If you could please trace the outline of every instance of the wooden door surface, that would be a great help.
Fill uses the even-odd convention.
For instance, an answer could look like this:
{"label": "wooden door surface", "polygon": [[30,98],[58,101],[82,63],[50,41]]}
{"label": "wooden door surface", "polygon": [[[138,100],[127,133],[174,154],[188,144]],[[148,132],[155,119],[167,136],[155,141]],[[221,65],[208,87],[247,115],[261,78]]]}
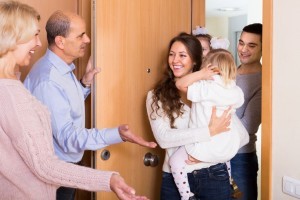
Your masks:
{"label": "wooden door surface", "polygon": [[[124,123],[128,123],[133,131],[137,134],[148,140],[154,140],[147,117],[145,103],[147,93],[160,78],[166,65],[164,62],[167,55],[166,51],[170,39],[182,31],[191,32],[191,0],[97,0],[93,0],[93,23],[92,52],[96,66],[100,67],[101,71],[96,77],[96,82],[93,92],[92,107],[94,126],[98,128],[114,127]],[[125,142],[125,143],[110,146],[96,152],[95,157],[95,168],[103,170],[111,170],[118,171],[125,179],[127,183],[135,188],[138,194],[143,194],[153,200],[159,199],[159,191],[161,180],[161,170],[164,157],[164,152],[161,148],[151,149],[141,147],[137,145]],[[144,165],[144,156],[147,152],[159,156],[159,162],[158,166],[154,167]],[[98,200],[117,199],[114,193],[100,192],[95,195]],[[107,155],[108,150],[110,154],[109,160],[102,160],[101,154]]]}

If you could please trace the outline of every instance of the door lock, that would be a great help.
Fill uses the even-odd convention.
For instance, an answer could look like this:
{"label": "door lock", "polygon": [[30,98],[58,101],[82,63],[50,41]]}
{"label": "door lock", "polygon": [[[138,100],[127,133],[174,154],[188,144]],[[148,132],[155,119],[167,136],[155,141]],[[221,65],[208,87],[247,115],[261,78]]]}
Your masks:
{"label": "door lock", "polygon": [[159,160],[157,155],[152,154],[149,152],[145,154],[144,159],[144,164],[145,166],[149,166],[154,167],[158,165]]}

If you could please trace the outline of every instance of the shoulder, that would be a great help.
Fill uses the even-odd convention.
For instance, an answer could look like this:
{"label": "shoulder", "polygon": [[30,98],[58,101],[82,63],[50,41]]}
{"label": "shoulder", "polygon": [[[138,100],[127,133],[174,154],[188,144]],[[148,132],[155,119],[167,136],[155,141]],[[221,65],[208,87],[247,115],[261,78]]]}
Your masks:
{"label": "shoulder", "polygon": [[244,90],[246,88],[261,88],[262,82],[262,73],[260,72],[257,73],[249,74],[242,75],[238,74],[236,80],[236,84],[242,88]]}
{"label": "shoulder", "polygon": [[153,90],[149,90],[151,91],[148,91],[147,95],[146,102],[147,107],[151,106],[151,105],[153,102],[153,94],[154,96]]}
{"label": "shoulder", "polygon": [[152,99],[154,94],[153,92],[155,91],[151,90],[149,92],[148,90],[147,96],[147,100],[150,99]]}
{"label": "shoulder", "polygon": [[22,105],[27,104],[27,103],[32,101],[33,96],[30,93],[24,86],[20,81],[16,80],[9,80],[4,83],[6,84],[0,83],[0,88],[1,92],[0,93],[0,97],[1,105],[6,105],[4,104],[10,103],[19,107],[22,107]]}

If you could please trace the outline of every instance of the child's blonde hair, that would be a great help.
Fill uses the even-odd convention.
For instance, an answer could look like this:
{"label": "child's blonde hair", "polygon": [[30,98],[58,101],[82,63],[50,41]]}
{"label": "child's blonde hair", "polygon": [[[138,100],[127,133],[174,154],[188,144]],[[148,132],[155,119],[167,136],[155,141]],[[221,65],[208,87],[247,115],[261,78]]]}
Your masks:
{"label": "child's blonde hair", "polygon": [[236,79],[237,68],[232,55],[230,52],[224,49],[214,49],[210,51],[205,58],[202,66],[206,66],[210,64],[213,66],[215,66],[217,71],[218,71],[223,80],[225,84],[226,85],[230,83],[232,81]]}

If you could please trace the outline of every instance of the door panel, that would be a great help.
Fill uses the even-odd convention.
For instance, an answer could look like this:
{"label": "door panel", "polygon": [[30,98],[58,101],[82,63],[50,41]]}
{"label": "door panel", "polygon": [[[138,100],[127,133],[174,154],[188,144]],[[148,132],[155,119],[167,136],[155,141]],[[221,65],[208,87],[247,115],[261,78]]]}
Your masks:
{"label": "door panel", "polygon": [[[165,65],[166,52],[168,43],[172,37],[183,31],[190,32],[191,28],[191,0],[153,0],[149,1],[139,0],[93,0],[94,12],[94,29],[93,42],[95,45],[93,48],[94,61],[98,67],[101,67],[101,71],[96,77],[96,84],[93,93],[93,112],[95,127],[101,128],[108,127],[114,127],[123,123],[128,123],[134,132],[148,140],[154,140],[147,117],[145,103],[147,93],[161,77]],[[159,192],[164,151],[159,148],[153,149],[149,149],[129,143],[124,143],[104,148],[110,152],[110,158],[107,160],[101,160],[101,154],[104,149],[97,151],[95,158],[95,167],[102,170],[111,170],[118,171],[125,178],[126,182],[137,190],[137,193],[145,195],[151,199],[159,199]],[[155,167],[146,167],[143,162],[144,155],[148,152],[159,156],[159,165]],[[113,193],[97,192],[97,199],[117,199]]]}

